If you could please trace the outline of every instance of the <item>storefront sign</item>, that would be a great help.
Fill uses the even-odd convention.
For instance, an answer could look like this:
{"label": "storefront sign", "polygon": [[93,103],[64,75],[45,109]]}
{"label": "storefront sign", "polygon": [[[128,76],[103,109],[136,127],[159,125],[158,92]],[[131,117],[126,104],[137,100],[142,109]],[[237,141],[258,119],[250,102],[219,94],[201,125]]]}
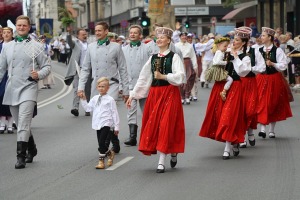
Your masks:
{"label": "storefront sign", "polygon": [[176,8],[175,9],[175,16],[179,16],[194,15],[209,15],[209,7],[178,7]]}

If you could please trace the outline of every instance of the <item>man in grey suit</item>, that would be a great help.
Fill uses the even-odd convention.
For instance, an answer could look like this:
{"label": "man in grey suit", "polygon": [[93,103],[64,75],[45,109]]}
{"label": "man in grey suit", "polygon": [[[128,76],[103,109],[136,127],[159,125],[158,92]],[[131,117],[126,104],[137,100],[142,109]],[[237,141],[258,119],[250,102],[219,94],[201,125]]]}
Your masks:
{"label": "man in grey suit", "polygon": [[[30,28],[30,19],[26,16],[19,16],[16,20],[16,28],[17,34],[16,39],[6,44],[0,56],[0,82],[8,69],[8,79],[6,89],[3,100],[3,104],[10,106],[11,113],[17,124],[17,162],[14,168],[19,169],[24,168],[26,164],[32,162],[35,155],[36,157],[37,151],[31,130],[31,123],[35,106],[37,101],[38,89],[38,80],[45,78],[50,73],[51,69],[50,61],[44,53],[41,53],[35,58],[34,63],[35,69],[33,70],[33,65],[32,60],[25,52],[27,47],[24,45],[30,40],[28,35]],[[28,150],[28,154],[26,154],[27,148]]]}
{"label": "man in grey suit", "polygon": [[[110,42],[107,36],[109,27],[106,22],[98,22],[95,27],[95,34],[98,41],[89,44],[87,52],[81,70],[80,79],[79,77],[78,95],[81,96],[84,94],[84,89],[90,73],[92,73],[92,81],[91,97],[97,94],[96,84],[98,79],[102,77],[108,77],[110,81],[110,87],[108,93],[111,96],[117,101],[119,94],[119,84],[121,84],[123,92],[123,99],[125,103],[129,96],[129,86],[127,70],[126,61],[120,44],[114,42]],[[111,138],[113,145],[113,150],[116,154],[120,151],[120,147],[118,138],[115,134],[111,134]]]}
{"label": "man in grey suit", "polygon": [[[74,96],[73,94],[73,103],[71,111],[72,114],[77,117],[79,114],[79,105],[80,99],[78,95],[77,94],[79,78],[78,74],[76,70],[76,66],[75,61],[80,66],[82,66],[87,50],[88,46],[87,39],[87,33],[85,29],[78,29],[77,32],[77,38],[74,42],[72,39],[72,29],[69,27],[67,27],[68,34],[67,35],[67,42],[72,50],[72,54],[68,66],[65,78],[65,81],[66,85],[70,85],[73,81]],[[86,96],[88,102],[90,98],[91,86],[91,72],[89,78],[88,76],[87,82],[85,86],[85,92]],[[85,115],[88,116],[91,114],[87,112],[86,111]]]}
{"label": "man in grey suit", "polygon": [[[144,43],[141,43],[140,39],[142,35],[142,27],[138,25],[131,25],[129,28],[129,37],[131,43],[122,48],[124,53],[127,64],[127,68],[129,79],[129,89],[132,90],[136,84],[140,73],[144,65],[148,60],[151,55],[147,47]],[[123,143],[130,146],[135,146],[137,143],[137,128],[138,130],[137,121],[137,107],[138,101],[141,110],[143,111],[146,98],[143,98],[138,100],[133,99],[131,103],[131,108],[127,112],[127,116],[129,128],[129,138]]]}

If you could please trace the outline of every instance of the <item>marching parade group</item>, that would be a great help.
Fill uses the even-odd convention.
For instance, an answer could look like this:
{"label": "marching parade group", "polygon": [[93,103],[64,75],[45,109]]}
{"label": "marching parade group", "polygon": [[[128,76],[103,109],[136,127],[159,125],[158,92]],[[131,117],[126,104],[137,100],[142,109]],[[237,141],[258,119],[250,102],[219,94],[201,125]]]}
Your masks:
{"label": "marching parade group", "polygon": [[[241,149],[249,144],[255,146],[255,130],[259,128],[258,136],[263,138],[267,136],[266,126],[269,125],[268,138],[276,138],[275,129],[276,122],[292,117],[290,103],[292,96],[289,84],[283,74],[290,62],[284,49],[274,43],[276,31],[271,28],[263,27],[255,45],[251,43],[252,28],[244,26],[236,28],[231,35],[222,36],[209,33],[202,42],[192,43],[193,34],[181,31],[181,26],[177,22],[175,31],[160,24],[153,25],[152,40],[142,39],[142,28],[138,25],[129,26],[128,44],[116,42],[109,34],[109,25],[105,22],[98,22],[95,26],[96,42],[87,43],[87,33],[85,29],[77,29],[76,40],[72,39],[72,28],[68,27],[67,42],[71,50],[71,54],[65,77],[65,83],[73,86],[74,90],[71,114],[79,117],[79,103],[83,107],[86,116],[92,115],[92,127],[97,134],[99,161],[95,168],[100,169],[113,165],[115,154],[120,152],[120,142],[118,138],[120,123],[116,102],[121,94],[127,109],[127,121],[129,129],[129,137],[123,144],[130,146],[138,146],[138,150],[145,155],[160,154],[156,172],[164,174],[166,155],[171,154],[170,165],[173,169],[177,163],[177,155],[185,150],[185,128],[183,107],[197,100],[199,79],[202,87],[209,87],[209,83],[213,83],[204,119],[198,135],[222,142],[226,145],[222,156],[225,161],[232,156],[238,156]],[[6,129],[11,132],[13,119],[17,127],[17,158],[16,169],[24,168],[38,154],[31,129],[31,123],[36,105],[38,89],[38,81],[48,77],[51,72],[51,62],[48,55],[42,52],[34,59],[35,69],[31,69],[34,61],[25,53],[26,43],[32,40],[29,35],[31,21],[25,16],[19,16],[16,20],[16,38],[12,40],[12,30],[6,27],[0,29],[3,36],[0,48],[0,58],[1,134]],[[138,105],[142,113],[139,143],[137,140],[138,132],[138,119],[137,115]],[[298,79],[299,73],[299,66],[296,62],[293,69]],[[10,40],[6,40],[7,31],[11,32]],[[299,49],[295,48],[291,53],[298,53]]]}

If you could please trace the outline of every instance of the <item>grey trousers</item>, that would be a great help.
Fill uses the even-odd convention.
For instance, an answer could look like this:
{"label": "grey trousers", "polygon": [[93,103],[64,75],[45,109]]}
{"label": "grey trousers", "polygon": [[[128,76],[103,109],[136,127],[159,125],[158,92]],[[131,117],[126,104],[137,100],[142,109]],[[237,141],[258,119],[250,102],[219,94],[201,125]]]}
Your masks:
{"label": "grey trousers", "polygon": [[128,109],[127,114],[128,124],[135,124],[136,126],[137,122],[137,104],[139,101],[139,105],[142,112],[143,114],[144,109],[145,101],[146,103],[146,98],[142,98],[144,99],[135,100],[137,99],[132,99],[131,106],[131,107],[132,108]]}
{"label": "grey trousers", "polygon": [[27,101],[23,102],[18,105],[14,106],[10,106],[10,110],[13,117],[16,123],[17,127],[17,141],[19,141],[28,142],[29,138],[31,135],[31,123],[33,115],[35,104],[36,106],[36,102],[32,101]]}
{"label": "grey trousers", "polygon": [[[80,98],[77,93],[78,89],[79,77],[77,73],[76,74],[74,77],[73,82],[73,107],[71,108],[76,109],[78,110],[79,108]],[[85,94],[88,102],[89,102],[91,93],[91,83],[92,85],[91,74],[92,74],[91,72],[86,83],[85,88]]]}

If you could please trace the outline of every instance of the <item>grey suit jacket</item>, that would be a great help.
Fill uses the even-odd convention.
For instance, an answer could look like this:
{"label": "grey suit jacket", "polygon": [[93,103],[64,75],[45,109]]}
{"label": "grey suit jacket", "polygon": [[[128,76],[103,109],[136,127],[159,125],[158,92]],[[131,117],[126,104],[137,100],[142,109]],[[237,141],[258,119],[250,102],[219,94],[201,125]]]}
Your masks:
{"label": "grey suit jacket", "polygon": [[68,65],[65,77],[65,82],[68,86],[69,85],[72,83],[73,79],[77,72],[76,71],[75,60],[80,66],[81,51],[82,45],[81,45],[79,40],[77,38],[74,42],[72,39],[72,37],[71,35],[67,35],[67,42],[72,50],[72,55],[71,53],[70,61]]}
{"label": "grey suit jacket", "polygon": [[[0,83],[7,69],[8,71],[8,80],[6,85],[6,89],[3,100],[3,104],[15,106],[25,101],[37,101],[38,90],[38,86],[37,81],[31,81],[27,79],[31,76],[33,65],[32,59],[25,53],[26,49],[25,45],[25,41],[20,43],[20,42],[11,41],[5,45],[0,56]],[[43,79],[50,73],[51,69],[51,65],[50,61],[46,55],[42,51],[34,61],[35,70],[39,72],[38,73],[39,79]]]}
{"label": "grey suit jacket", "polygon": [[[89,44],[85,59],[84,60],[80,76],[78,90],[84,90],[88,77],[90,73],[90,69],[92,69],[92,80],[93,78],[91,93],[91,97],[97,94],[96,85],[98,79],[102,77],[106,77],[110,79],[110,85],[115,84],[117,85],[121,84],[123,91],[123,95],[129,95],[129,86],[127,70],[126,61],[122,50],[120,45],[114,42],[108,42],[108,44],[98,45],[97,42],[92,42],[94,43]],[[110,96],[117,96],[117,94],[114,94]]]}

